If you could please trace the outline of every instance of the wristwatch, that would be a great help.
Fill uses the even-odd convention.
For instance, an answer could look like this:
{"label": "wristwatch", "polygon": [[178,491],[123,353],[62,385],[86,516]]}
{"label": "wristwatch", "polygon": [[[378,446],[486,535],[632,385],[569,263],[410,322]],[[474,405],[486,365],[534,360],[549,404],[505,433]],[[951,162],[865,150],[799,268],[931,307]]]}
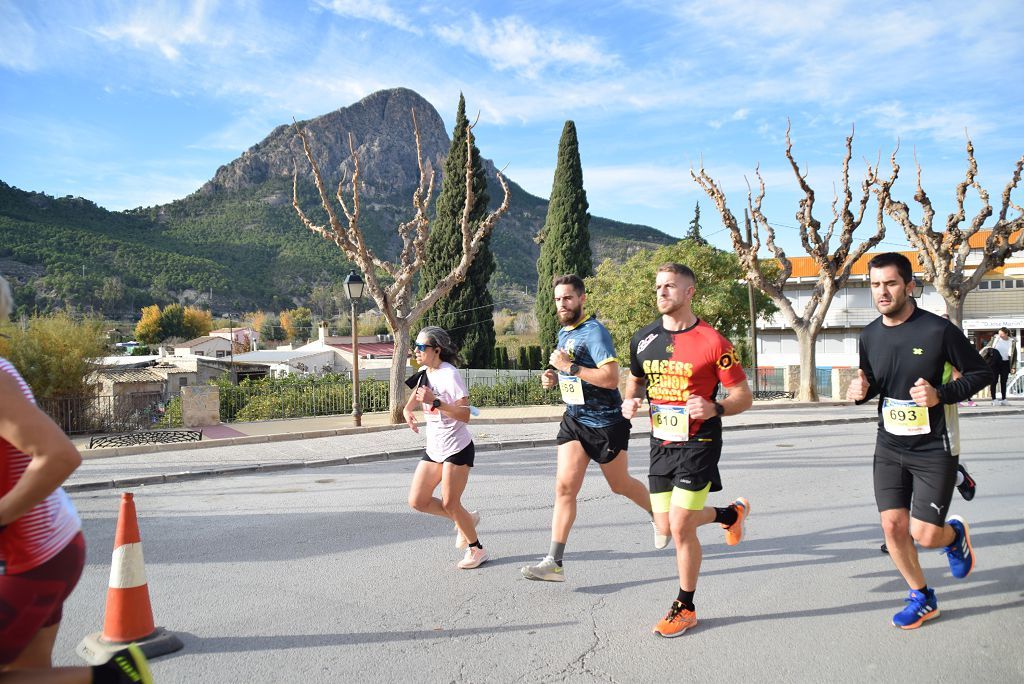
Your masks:
{"label": "wristwatch", "polygon": [[725,413],[725,408],[720,402],[714,401],[716,417],[722,417]]}
{"label": "wristwatch", "polygon": [[578,375],[580,371],[580,367],[577,363],[572,363],[568,370],[568,374],[574,376]]}
{"label": "wristwatch", "polygon": [[439,409],[442,403],[440,399],[436,398],[432,401],[431,407],[435,410]]}

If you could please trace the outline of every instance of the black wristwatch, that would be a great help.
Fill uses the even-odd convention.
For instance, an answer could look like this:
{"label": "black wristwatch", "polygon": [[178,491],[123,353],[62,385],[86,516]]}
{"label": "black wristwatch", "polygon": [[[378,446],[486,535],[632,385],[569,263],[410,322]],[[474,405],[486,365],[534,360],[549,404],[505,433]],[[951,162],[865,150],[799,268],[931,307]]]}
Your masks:
{"label": "black wristwatch", "polygon": [[577,376],[580,371],[580,367],[577,363],[572,363],[568,370],[568,374],[572,376]]}
{"label": "black wristwatch", "polygon": [[720,402],[714,401],[716,417],[722,417],[725,413],[725,408]]}
{"label": "black wristwatch", "polygon": [[436,398],[432,401],[431,407],[432,405],[432,409],[436,409],[435,410],[439,409],[442,403],[440,399]]}

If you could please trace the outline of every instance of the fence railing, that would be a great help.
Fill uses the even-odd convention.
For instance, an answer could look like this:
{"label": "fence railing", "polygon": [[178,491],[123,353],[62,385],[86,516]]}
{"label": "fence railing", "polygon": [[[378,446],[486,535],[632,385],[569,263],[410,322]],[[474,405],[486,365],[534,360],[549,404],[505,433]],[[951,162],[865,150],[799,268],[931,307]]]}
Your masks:
{"label": "fence railing", "polygon": [[[220,387],[220,416],[222,422],[243,422],[313,416],[351,414],[353,395],[351,382],[333,380],[313,381],[299,383],[267,381],[250,385]],[[359,390],[361,412],[387,411],[389,382],[367,379],[361,381]]]}
{"label": "fence railing", "polygon": [[37,400],[39,407],[46,413],[68,434],[124,432],[149,428],[163,419],[165,406],[161,393],[133,393],[118,395],[97,395],[78,397],[41,398]]}

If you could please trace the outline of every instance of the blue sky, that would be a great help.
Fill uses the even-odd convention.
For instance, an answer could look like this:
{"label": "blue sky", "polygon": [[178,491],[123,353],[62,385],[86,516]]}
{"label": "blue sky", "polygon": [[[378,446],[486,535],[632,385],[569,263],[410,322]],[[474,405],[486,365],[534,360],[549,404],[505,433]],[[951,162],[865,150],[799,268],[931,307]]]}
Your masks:
{"label": "blue sky", "polygon": [[[576,121],[591,213],[683,234],[699,200],[705,232],[721,247],[729,244],[713,206],[689,177],[690,166],[702,163],[725,187],[734,213],[742,214],[748,180],[759,163],[767,184],[766,213],[792,254],[800,253],[794,228],[798,187],[783,155],[787,117],[792,120],[795,151],[818,195],[818,218],[826,221],[847,133],[856,124],[853,177],[858,186],[866,161],[886,160],[899,138],[903,173],[895,194],[912,204],[915,154],[942,224],[965,168],[965,129],[974,140],[982,183],[996,201],[1024,149],[1024,111],[1020,87],[1024,64],[1024,16],[1018,2],[877,2],[873,0],[654,2],[399,2],[395,0],[316,0],[281,2],[53,2],[0,0],[0,179],[23,189],[84,196],[112,210],[152,205],[186,196],[278,125],[344,107],[378,89],[402,86],[417,90],[439,109],[450,130],[460,90],[471,113],[479,110],[478,143],[483,153],[528,190],[545,198],[550,190],[558,138],[565,119]],[[905,246],[903,234],[891,228],[884,246]],[[873,207],[859,235],[869,235]]]}

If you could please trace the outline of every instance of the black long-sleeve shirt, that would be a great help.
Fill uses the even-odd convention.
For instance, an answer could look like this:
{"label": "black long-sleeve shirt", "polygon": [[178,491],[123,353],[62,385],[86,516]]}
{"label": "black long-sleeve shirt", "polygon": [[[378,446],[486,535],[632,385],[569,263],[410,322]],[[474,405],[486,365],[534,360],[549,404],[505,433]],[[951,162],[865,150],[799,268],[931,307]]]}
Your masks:
{"label": "black long-sleeve shirt", "polygon": [[[961,331],[948,320],[921,309],[916,308],[909,318],[899,325],[885,326],[880,317],[865,327],[860,336],[860,366],[870,382],[868,394],[861,404],[878,395],[878,442],[893,449],[904,451],[930,451],[938,449],[951,450],[947,428],[947,411],[956,411],[956,404],[968,398],[991,382],[991,371]],[[916,435],[891,434],[884,425],[883,405],[884,399],[909,400],[911,388],[920,377],[937,389],[940,404],[927,409],[930,432]],[[962,376],[954,381],[951,372],[955,367]]]}

